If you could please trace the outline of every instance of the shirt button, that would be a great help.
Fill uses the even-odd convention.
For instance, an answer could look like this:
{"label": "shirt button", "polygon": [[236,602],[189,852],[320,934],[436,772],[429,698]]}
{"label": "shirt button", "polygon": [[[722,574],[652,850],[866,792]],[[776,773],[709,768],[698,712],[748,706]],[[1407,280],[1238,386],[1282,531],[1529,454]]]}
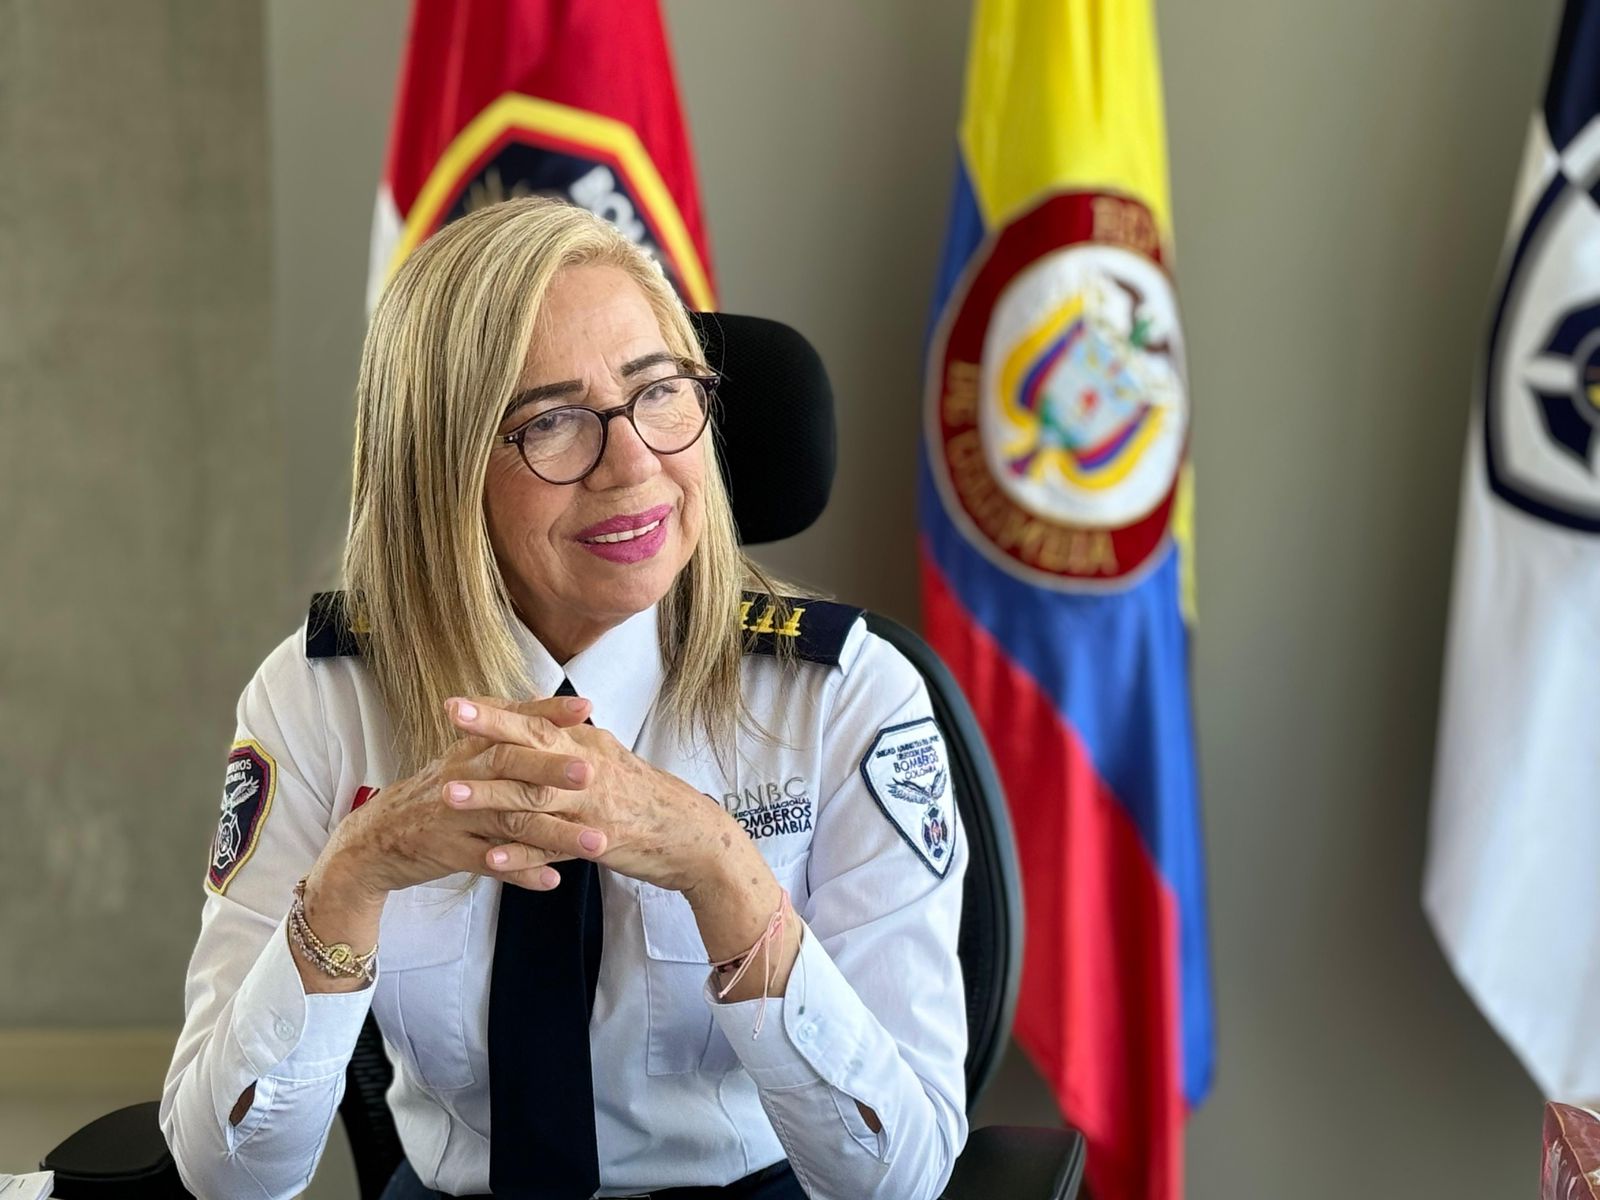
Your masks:
{"label": "shirt button", "polygon": [[274,1030],[279,1039],[287,1042],[293,1039],[295,1032],[293,1025],[286,1019],[280,1017],[275,1021]]}
{"label": "shirt button", "polygon": [[813,1022],[806,1022],[799,1027],[796,1032],[796,1036],[799,1041],[803,1043],[811,1042],[817,1028]]}

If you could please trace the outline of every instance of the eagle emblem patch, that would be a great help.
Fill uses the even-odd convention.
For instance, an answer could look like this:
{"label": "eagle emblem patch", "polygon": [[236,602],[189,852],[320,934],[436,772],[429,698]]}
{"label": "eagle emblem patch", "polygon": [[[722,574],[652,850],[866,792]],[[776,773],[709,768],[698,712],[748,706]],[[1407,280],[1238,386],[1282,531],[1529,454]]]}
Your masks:
{"label": "eagle emblem patch", "polygon": [[860,764],[860,771],[870,793],[904,840],[935,875],[944,878],[954,857],[955,814],[946,746],[941,732],[932,718],[923,719],[888,727],[878,733]]}
{"label": "eagle emblem patch", "polygon": [[275,794],[276,772],[274,758],[254,739],[234,743],[226,765],[218,828],[213,841],[207,886],[218,894],[225,894],[228,885],[254,852]]}

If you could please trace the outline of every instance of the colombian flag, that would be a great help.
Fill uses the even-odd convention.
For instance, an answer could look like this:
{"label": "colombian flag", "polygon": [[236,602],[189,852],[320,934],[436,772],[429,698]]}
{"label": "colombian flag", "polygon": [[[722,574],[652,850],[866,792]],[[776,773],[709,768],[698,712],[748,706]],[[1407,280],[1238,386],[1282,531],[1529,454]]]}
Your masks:
{"label": "colombian flag", "polygon": [[557,195],[607,218],[653,254],[691,308],[714,309],[713,283],[692,158],[657,0],[471,0],[415,0],[402,70],[397,106],[374,224],[368,293],[369,310],[395,265],[440,226],[474,208],[517,195]]}
{"label": "colombian flag", "polygon": [[1090,1144],[1088,1176],[1096,1200],[1174,1200],[1182,1194],[1182,1121],[1210,1088],[1213,1044],[1202,855],[1189,685],[1189,395],[1174,287],[1163,112],[1151,0],[976,0],[952,212],[929,338],[920,503],[925,631],[971,699],[1001,768],[1019,844],[1028,928],[1016,1034]]}

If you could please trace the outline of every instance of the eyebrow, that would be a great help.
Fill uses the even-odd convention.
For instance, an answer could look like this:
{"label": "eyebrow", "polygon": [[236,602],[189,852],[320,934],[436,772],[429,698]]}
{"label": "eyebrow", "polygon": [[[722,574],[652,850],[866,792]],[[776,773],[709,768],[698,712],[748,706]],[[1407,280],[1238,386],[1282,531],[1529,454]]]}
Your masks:
{"label": "eyebrow", "polygon": [[[524,406],[541,401],[577,395],[585,391],[585,386],[581,381],[573,379],[527,388],[515,394],[502,414],[502,421]],[[664,364],[677,365],[679,361],[674,355],[660,350],[631,360],[621,366],[619,373],[622,378],[627,379],[649,368]]]}

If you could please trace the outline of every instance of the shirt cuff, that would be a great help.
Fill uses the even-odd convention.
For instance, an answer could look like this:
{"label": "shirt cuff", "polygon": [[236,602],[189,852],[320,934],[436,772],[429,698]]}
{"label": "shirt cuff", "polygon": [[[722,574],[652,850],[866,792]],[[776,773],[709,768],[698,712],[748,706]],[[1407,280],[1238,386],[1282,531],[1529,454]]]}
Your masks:
{"label": "shirt cuff", "polygon": [[299,1080],[318,1078],[341,1071],[346,1067],[372,1002],[373,984],[355,992],[306,994],[288,939],[286,917],[278,926],[240,986],[234,1002],[233,1035],[245,1059],[257,1076]]}
{"label": "shirt cuff", "polygon": [[834,1087],[848,1090],[854,1073],[862,1068],[861,1044],[874,1021],[864,1004],[811,931],[807,928],[783,997],[768,997],[760,1035],[754,1033],[762,1002],[760,998],[732,1003],[720,1003],[709,980],[705,988],[715,1021],[755,1083],[761,1087],[791,1087],[821,1079]]}

